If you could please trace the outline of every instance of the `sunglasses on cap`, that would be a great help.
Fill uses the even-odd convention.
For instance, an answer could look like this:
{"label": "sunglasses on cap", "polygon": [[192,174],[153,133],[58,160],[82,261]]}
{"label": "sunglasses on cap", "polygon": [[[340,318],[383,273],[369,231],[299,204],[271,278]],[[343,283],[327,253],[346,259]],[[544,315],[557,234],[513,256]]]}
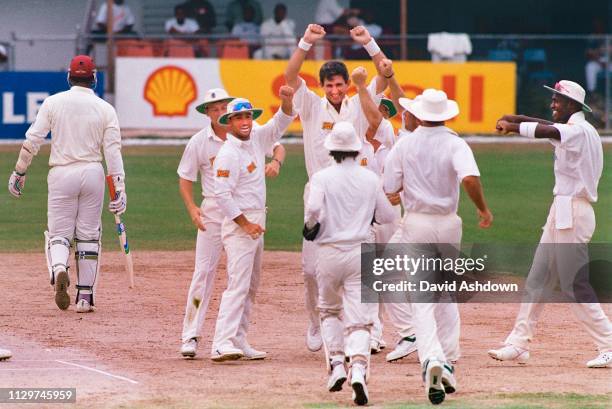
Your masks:
{"label": "sunglasses on cap", "polygon": [[254,108],[250,102],[238,102],[232,107],[232,111],[235,112],[241,111],[244,110],[250,110]]}

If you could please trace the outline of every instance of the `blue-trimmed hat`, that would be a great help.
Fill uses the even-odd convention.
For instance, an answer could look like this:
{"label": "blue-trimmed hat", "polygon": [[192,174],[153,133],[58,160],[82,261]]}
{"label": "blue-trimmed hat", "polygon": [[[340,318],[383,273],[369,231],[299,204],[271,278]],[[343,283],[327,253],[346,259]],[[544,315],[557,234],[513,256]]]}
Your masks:
{"label": "blue-trimmed hat", "polygon": [[218,122],[223,125],[227,125],[229,118],[233,115],[245,112],[251,112],[253,116],[253,120],[257,119],[261,115],[264,110],[254,108],[248,99],[242,98],[236,98],[230,102],[227,106],[226,113],[219,118]]}

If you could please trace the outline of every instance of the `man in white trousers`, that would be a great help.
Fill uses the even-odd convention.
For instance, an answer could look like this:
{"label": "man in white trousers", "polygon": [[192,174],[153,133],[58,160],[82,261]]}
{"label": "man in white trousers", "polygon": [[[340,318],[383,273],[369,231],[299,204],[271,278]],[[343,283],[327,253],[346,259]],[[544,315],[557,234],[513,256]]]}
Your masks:
{"label": "man in white trousers", "polygon": [[571,310],[588,334],[593,338],[599,352],[598,356],[585,364],[590,368],[606,367],[612,365],[612,324],[598,303],[581,301],[574,292],[577,287],[576,274],[589,262],[587,245],[595,230],[595,215],[591,204],[597,201],[597,189],[603,167],[603,151],[600,137],[596,129],[586,121],[584,111],[592,112],[585,102],[585,90],[575,82],[563,80],[558,82],[554,88],[546,87],[553,92],[551,106],[553,122],[531,117],[511,115],[502,117],[497,124],[498,131],[505,133],[519,133],[524,137],[549,139],[555,150],[555,161],[554,165],[555,185],[553,191],[554,199],[526,282],[527,302],[522,303],[512,331],[505,341],[505,347],[488,351],[489,356],[500,361],[514,360],[524,365],[529,357],[529,344],[533,338],[536,324],[544,308],[543,297],[559,281],[562,292],[569,298]]}
{"label": "man in white trousers", "polygon": [[[364,155],[372,162],[367,164],[368,168],[373,171],[382,179],[384,168],[384,161],[388,153],[395,143],[395,135],[393,127],[388,118],[392,117],[397,111],[391,100],[383,98],[377,106],[367,89],[366,85],[367,71],[362,67],[357,67],[352,73],[351,77],[356,88],[362,110],[368,124],[365,134],[360,136],[364,139],[360,156]],[[371,352],[375,354],[381,351],[386,345],[383,339],[382,313],[384,308],[391,322],[398,332],[399,339],[394,350],[387,354],[386,361],[391,362],[404,358],[416,350],[414,332],[411,322],[411,313],[409,303],[395,303],[379,304],[379,311],[374,320],[374,324],[371,336]],[[373,223],[371,230],[371,241],[377,243],[387,243],[397,230],[401,218],[400,193],[392,193],[387,196],[394,207],[396,218],[390,223]],[[390,77],[392,81],[393,74],[390,63],[382,73],[386,77]]]}
{"label": "man in white trousers", "polygon": [[[323,146],[324,137],[330,133],[335,123],[342,121],[350,121],[355,127],[359,136],[365,134],[367,123],[362,113],[356,95],[348,99],[347,92],[350,85],[349,74],[345,64],[339,61],[329,61],[322,65],[319,71],[319,84],[325,93],[323,98],[307,87],[305,80],[299,76],[299,72],[308,52],[313,44],[325,36],[325,30],[317,24],[310,24],[292,55],[285,72],[286,83],[295,90],[294,104],[299,114],[303,130],[304,150],[306,169],[309,177],[319,170],[329,166],[331,162],[327,152]],[[316,308],[318,293],[315,266],[315,243],[303,240],[302,261],[305,289],[305,306],[310,320],[306,336],[307,348],[314,353],[322,347],[319,318]],[[376,66],[385,57],[375,41],[364,27],[358,25],[349,32],[354,41],[362,45],[368,52]],[[369,91],[374,97],[380,94],[387,86],[385,78],[379,75],[370,83]],[[307,182],[304,191],[304,204],[307,201],[309,186]]]}
{"label": "man in white trousers", "polygon": [[368,393],[366,385],[370,355],[370,332],[378,310],[376,303],[361,303],[361,244],[368,241],[372,219],[384,224],[391,221],[396,217],[393,208],[382,190],[379,178],[376,174],[361,166],[356,159],[362,147],[362,142],[351,123],[339,121],[325,139],[325,147],[337,163],[315,173],[311,180],[310,192],[305,210],[305,229],[312,229],[318,225],[319,231],[314,240],[317,244],[316,258],[319,295],[318,307],[330,375],[327,386],[330,392],[340,391],[347,378],[345,356],[350,359],[351,373],[350,383],[353,390],[353,400],[357,405],[368,404]]}
{"label": "man in white trousers", "polygon": [[[253,108],[248,100],[240,98],[231,101],[227,106],[226,113],[219,118],[218,122],[229,127],[227,139],[219,151],[214,164],[214,193],[219,207],[225,217],[222,223],[221,232],[223,243],[227,256],[228,283],[221,300],[212,348],[211,359],[216,362],[239,359],[245,355],[245,348],[251,348],[246,339],[250,315],[259,283],[263,252],[263,235],[265,231],[266,211],[266,189],[264,173],[265,155],[281,137],[294,118],[292,99],[294,94],[293,89],[287,86],[281,86],[279,92],[282,101],[281,108],[265,125],[253,129],[253,122],[263,111]],[[265,351],[258,354],[265,357]]]}
{"label": "man in white trousers", "polygon": [[[203,103],[197,106],[196,110],[206,116],[207,126],[193,136],[188,143],[181,159],[177,172],[179,176],[179,191],[193,223],[197,229],[195,267],[187,299],[183,324],[181,354],[188,359],[196,356],[198,343],[211,296],[218,263],[222,253],[221,225],[224,218],[214,196],[214,178],[213,169],[214,161],[227,136],[227,126],[218,123],[219,117],[226,113],[227,104],[233,99],[224,89],[214,88],[206,92]],[[279,144],[274,147],[274,157],[266,166],[266,177],[274,177],[278,175],[285,156],[285,148]],[[197,182],[198,174],[200,174],[203,200],[199,207],[193,199],[193,183]],[[244,351],[246,359],[258,359],[262,356],[245,347]]]}
{"label": "man in white trousers", "polygon": [[117,196],[109,204],[109,211],[121,215],[126,209],[125,178],[121,153],[121,138],[117,116],[112,106],[94,94],[96,82],[96,67],[89,56],[79,55],[71,60],[68,78],[70,90],[56,94],[45,99],[39,110],[35,121],[28,130],[17,163],[9,181],[9,193],[18,198],[22,195],[27,169],[47,135],[51,131],[51,152],[49,161],[48,188],[48,233],[45,231],[47,260],[51,284],[55,286],[55,302],[62,311],[71,305],[67,290],[70,282],[68,271],[70,248],[74,239],[77,279],[76,311],[82,313],[94,311],[94,293],[99,267],[98,261],[101,248],[101,217],[106,183],[103,168],[101,164],[103,150],[108,172],[112,177]]}
{"label": "man in white trousers", "polygon": [[[492,215],[485,202],[479,178],[480,174],[472,152],[466,142],[443,124],[460,113],[456,101],[449,100],[443,91],[426,89],[419,100],[403,107],[418,117],[422,124],[408,137],[401,138],[386,159],[384,177],[384,188],[386,193],[395,193],[403,189],[405,213],[401,227],[401,234],[395,238],[398,243],[426,243],[447,252],[447,256],[453,257],[458,253],[462,234],[462,223],[457,213],[460,185],[462,185],[476,206],[481,220],[479,225],[485,229],[492,224]],[[415,328],[419,359],[422,365],[426,393],[431,403],[438,404],[444,400],[446,393],[452,393],[457,389],[452,362],[459,358],[459,345],[460,323],[458,308],[455,302],[431,302],[429,297],[425,296],[425,302],[411,295],[412,322]],[[427,272],[417,271],[413,279],[427,279]]]}

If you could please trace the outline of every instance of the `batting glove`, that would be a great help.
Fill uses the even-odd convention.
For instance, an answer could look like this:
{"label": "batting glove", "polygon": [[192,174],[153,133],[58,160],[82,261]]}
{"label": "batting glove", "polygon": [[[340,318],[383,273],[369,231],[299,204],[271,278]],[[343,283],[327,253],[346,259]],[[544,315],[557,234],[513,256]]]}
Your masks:
{"label": "batting glove", "polygon": [[11,195],[18,198],[22,195],[22,191],[25,184],[26,177],[25,173],[21,174],[16,171],[13,171],[9,179],[8,185],[8,189]]}
{"label": "batting glove", "polygon": [[127,196],[125,191],[117,191],[115,200],[109,202],[109,211],[117,215],[122,215],[126,211],[127,205]]}

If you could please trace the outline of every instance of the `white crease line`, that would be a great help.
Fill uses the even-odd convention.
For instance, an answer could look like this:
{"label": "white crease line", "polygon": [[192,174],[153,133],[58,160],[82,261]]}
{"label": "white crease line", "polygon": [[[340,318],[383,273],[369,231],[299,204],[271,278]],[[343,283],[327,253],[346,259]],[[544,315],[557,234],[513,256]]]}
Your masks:
{"label": "white crease line", "polygon": [[60,360],[56,360],[56,362],[58,362],[62,364],[69,365],[77,367],[95,372],[114,378],[126,381],[134,384],[138,384],[139,382],[133,380],[122,376],[116,375],[100,370],[82,365],[74,363],[72,363]]}

